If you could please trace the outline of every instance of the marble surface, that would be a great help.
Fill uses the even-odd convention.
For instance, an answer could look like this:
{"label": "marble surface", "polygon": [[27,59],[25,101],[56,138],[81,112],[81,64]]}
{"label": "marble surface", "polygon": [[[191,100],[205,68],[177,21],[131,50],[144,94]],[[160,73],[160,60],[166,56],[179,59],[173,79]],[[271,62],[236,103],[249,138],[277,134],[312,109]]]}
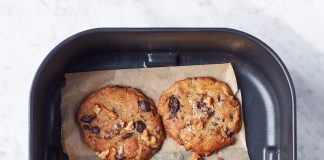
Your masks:
{"label": "marble surface", "polygon": [[61,41],[71,35],[84,30],[97,27],[226,27],[245,31],[259,38],[268,44],[277,52],[289,69],[295,85],[298,103],[297,116],[298,160],[318,160],[324,156],[324,129],[323,125],[324,119],[324,87],[323,83],[324,75],[324,44],[324,9],[323,11],[324,1],[320,0],[208,0],[116,0],[33,0],[26,1],[19,0],[0,1],[0,92],[1,96],[0,107],[0,125],[2,129],[0,133],[0,159],[8,160],[15,159],[28,159],[28,99],[31,82],[37,68],[49,51]]}

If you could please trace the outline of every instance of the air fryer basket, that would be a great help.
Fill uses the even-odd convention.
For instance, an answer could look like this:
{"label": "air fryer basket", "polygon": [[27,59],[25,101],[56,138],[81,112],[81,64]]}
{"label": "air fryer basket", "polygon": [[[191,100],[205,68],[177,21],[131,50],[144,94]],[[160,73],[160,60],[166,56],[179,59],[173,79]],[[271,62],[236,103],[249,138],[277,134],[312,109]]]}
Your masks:
{"label": "air fryer basket", "polygon": [[238,85],[242,92],[243,104],[243,111],[245,123],[248,149],[251,160],[296,160],[296,124],[295,109],[296,105],[293,85],[288,72],[283,63],[270,47],[254,37],[245,33],[236,30],[220,28],[212,29],[174,28],[144,28],[140,29],[122,28],[99,28],[85,31],[72,36],[61,43],[51,51],[42,63],[35,76],[30,93],[30,159],[36,160],[41,159],[52,160],[58,160],[68,159],[64,153],[60,141],[60,90],[64,83],[64,73],[73,72],[130,68],[156,67],[163,66],[178,66],[232,62],[237,78]]}

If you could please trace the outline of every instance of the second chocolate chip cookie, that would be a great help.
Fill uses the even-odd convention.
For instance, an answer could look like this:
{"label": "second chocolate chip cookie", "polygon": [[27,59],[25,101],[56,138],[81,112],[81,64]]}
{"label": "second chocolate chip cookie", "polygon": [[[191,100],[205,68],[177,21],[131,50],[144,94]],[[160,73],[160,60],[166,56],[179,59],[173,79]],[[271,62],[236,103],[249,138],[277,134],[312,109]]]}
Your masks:
{"label": "second chocolate chip cookie", "polygon": [[168,135],[189,150],[204,156],[208,155],[234,143],[235,139],[233,135],[239,131],[241,126],[241,116],[240,105],[233,95],[231,90],[227,84],[209,77],[199,77],[195,78],[189,78],[175,82],[172,86],[162,93],[158,102],[158,112],[162,117],[165,130]]}

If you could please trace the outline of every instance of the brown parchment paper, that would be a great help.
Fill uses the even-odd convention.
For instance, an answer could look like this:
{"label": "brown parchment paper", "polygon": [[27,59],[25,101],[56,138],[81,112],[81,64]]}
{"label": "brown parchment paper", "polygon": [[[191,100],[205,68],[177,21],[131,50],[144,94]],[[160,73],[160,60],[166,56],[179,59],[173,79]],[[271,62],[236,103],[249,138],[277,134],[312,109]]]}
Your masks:
{"label": "brown parchment paper", "polygon": [[[241,95],[237,85],[236,79],[231,63],[227,63],[225,64],[197,65],[191,66],[164,67],[154,68],[128,69],[72,73],[65,74],[66,82],[65,86],[61,89],[61,109],[62,127],[61,131],[62,137],[61,141],[64,151],[68,155],[70,160],[96,160],[98,159],[93,151],[89,149],[83,141],[75,119],[78,108],[84,98],[91,92],[102,87],[109,85],[120,85],[129,86],[141,89],[145,94],[156,102],[163,90],[167,89],[171,85],[176,81],[189,77],[209,76],[227,83],[230,87],[242,104]],[[210,156],[205,158],[206,160],[217,159],[216,157],[221,157],[225,160],[249,160],[246,144],[244,123],[239,133],[235,135],[236,139],[236,143]],[[170,138],[166,138],[160,151],[153,156],[152,160],[190,160],[191,153],[186,151],[182,146],[178,144]]]}

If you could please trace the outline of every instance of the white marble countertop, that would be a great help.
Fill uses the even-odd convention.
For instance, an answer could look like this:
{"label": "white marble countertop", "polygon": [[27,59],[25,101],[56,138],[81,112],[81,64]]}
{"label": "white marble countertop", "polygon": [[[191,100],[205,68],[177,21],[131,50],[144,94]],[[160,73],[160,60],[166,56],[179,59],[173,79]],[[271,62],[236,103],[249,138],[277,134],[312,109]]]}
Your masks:
{"label": "white marble countertop", "polygon": [[277,52],[289,69],[296,88],[298,104],[297,110],[298,128],[298,160],[319,160],[324,156],[324,129],[323,125],[324,119],[324,87],[323,83],[324,75],[324,44],[324,8],[324,1],[320,0],[214,0],[151,0],[147,1],[141,0],[34,0],[27,1],[11,0],[2,0],[0,4],[0,92],[1,96],[0,107],[0,125],[2,129],[0,133],[0,159],[10,160],[15,159],[28,159],[28,105],[29,91],[33,77],[37,68],[49,51],[61,41],[73,34],[87,29],[101,27],[225,27],[237,29],[252,34],[265,42]]}

